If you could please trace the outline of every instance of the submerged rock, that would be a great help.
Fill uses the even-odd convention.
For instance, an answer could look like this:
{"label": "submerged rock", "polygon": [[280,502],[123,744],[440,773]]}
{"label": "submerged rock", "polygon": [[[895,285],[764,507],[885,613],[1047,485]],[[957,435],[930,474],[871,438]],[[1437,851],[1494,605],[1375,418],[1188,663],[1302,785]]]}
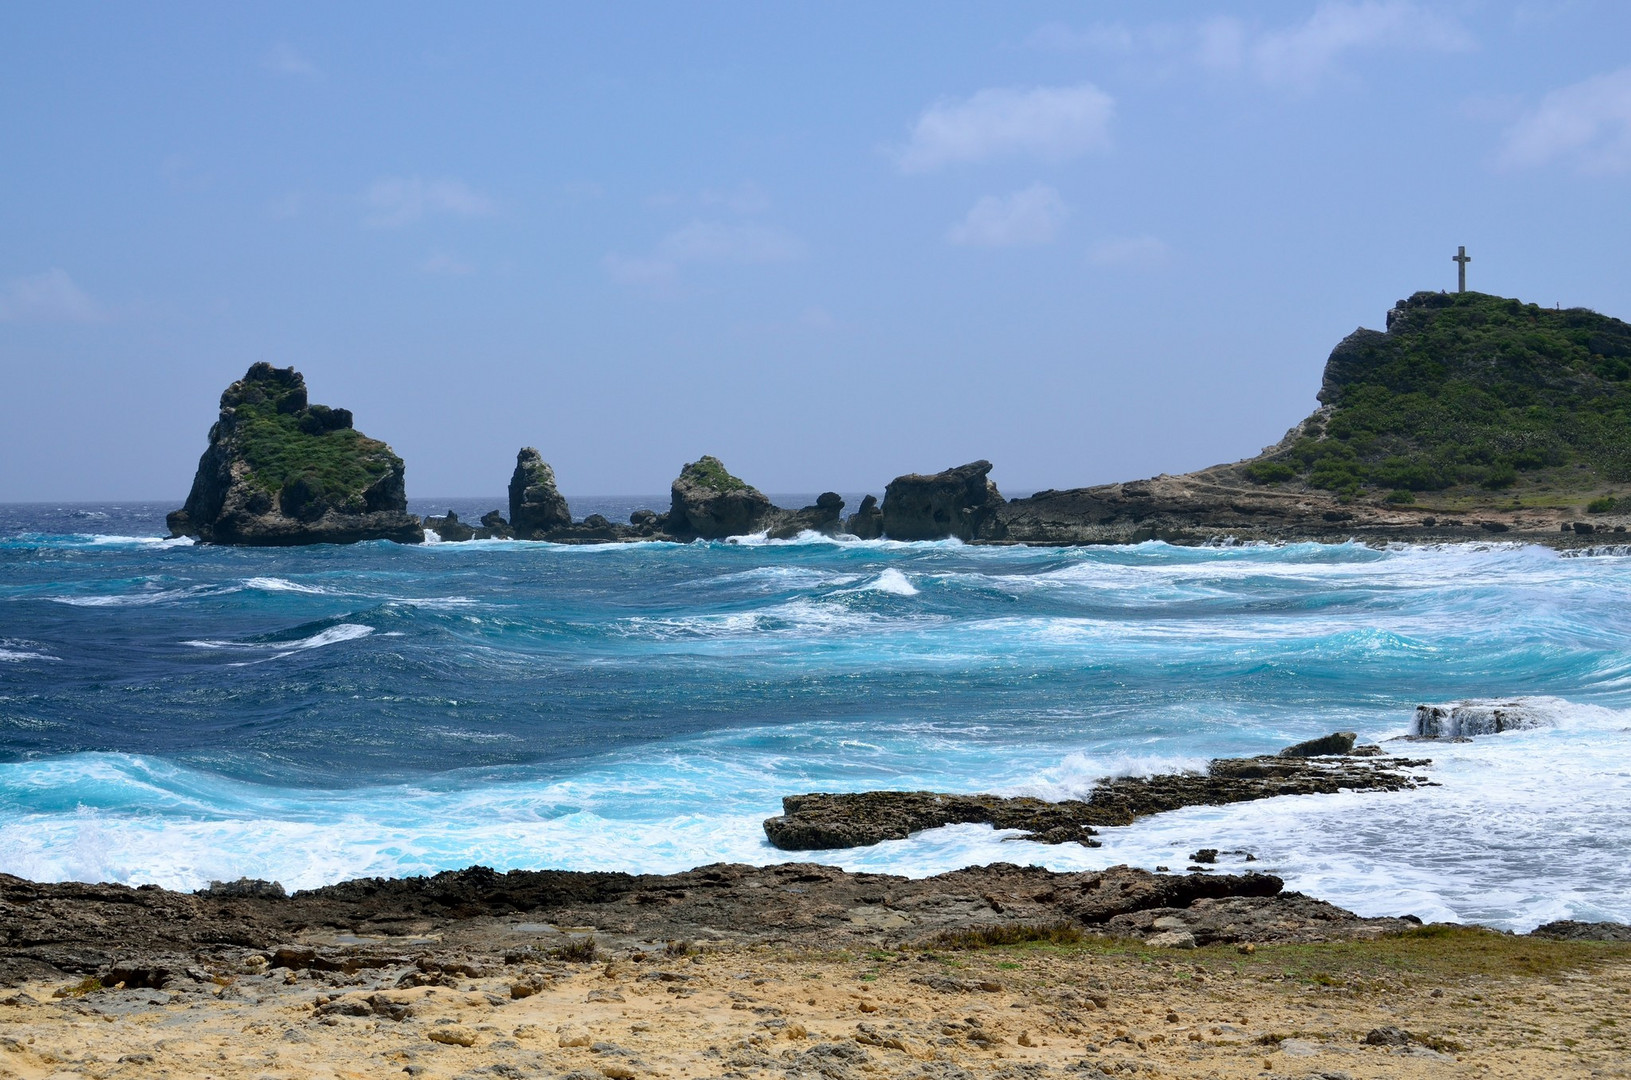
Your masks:
{"label": "submerged rock", "polygon": [[719,539],[756,533],[767,527],[775,509],[768,498],[755,488],[729,473],[718,458],[707,455],[686,465],[671,486],[671,504],[666,523],[667,531],[678,539]]}
{"label": "submerged rock", "polygon": [[222,394],[219,418],[212,427],[185,506],[167,517],[172,536],[191,536],[210,543],[268,546],[285,546],[384,539],[405,543],[422,543],[424,530],[418,517],[407,513],[403,462],[386,444],[355,431],[350,410],[308,404],[305,380],[293,367],[280,369],[263,362],[254,365]]}
{"label": "submerged rock", "polygon": [[567,502],[558,490],[554,472],[534,447],[524,447],[518,452],[516,465],[509,484],[510,527],[516,538],[528,540],[541,539],[552,530],[572,525],[572,521]]}
{"label": "submerged rock", "polygon": [[986,478],[993,466],[987,461],[981,460],[934,474],[908,474],[897,477],[887,485],[882,507],[882,532],[890,539],[908,541],[941,539],[953,537],[967,541],[978,539],[1001,539],[1002,530],[996,513],[1005,503],[997,487]]}
{"label": "submerged rock", "polygon": [[1419,705],[1416,709],[1411,731],[1411,736],[1423,738],[1460,738],[1555,726],[1553,718],[1535,705],[1521,701],[1499,702],[1466,701],[1442,705]]}

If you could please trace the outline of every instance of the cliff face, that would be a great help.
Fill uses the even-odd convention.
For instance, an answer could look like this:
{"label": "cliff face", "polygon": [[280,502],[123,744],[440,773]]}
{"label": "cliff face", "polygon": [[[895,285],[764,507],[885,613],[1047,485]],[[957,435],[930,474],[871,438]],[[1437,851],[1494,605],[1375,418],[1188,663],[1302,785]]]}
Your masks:
{"label": "cliff face", "polygon": [[403,463],[386,444],[354,430],[350,411],[309,404],[303,378],[296,370],[258,363],[222,394],[219,419],[212,427],[186,505],[167,518],[173,536],[191,536],[210,543],[279,546],[385,539],[418,544],[424,537],[419,519],[407,513]]}

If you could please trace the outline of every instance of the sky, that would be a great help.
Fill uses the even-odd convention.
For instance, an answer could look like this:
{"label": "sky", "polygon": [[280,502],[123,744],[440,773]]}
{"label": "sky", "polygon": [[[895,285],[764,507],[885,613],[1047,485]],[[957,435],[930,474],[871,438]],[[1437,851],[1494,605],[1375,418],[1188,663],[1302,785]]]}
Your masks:
{"label": "sky", "polygon": [[538,447],[568,495],[664,493],[681,465],[707,452],[765,492],[879,491],[892,476],[988,458],[1006,495],[1184,471],[1257,453],[1310,411],[1330,348],[1415,290],[1455,288],[1455,247],[1467,246],[1469,288],[1631,318],[1631,8],[1616,2],[1036,3],[627,3],[611,4],[0,4],[0,501],[182,499],[226,385],[260,360],[304,372],[313,401],[344,407],[405,459],[410,497],[502,493],[521,445]]}

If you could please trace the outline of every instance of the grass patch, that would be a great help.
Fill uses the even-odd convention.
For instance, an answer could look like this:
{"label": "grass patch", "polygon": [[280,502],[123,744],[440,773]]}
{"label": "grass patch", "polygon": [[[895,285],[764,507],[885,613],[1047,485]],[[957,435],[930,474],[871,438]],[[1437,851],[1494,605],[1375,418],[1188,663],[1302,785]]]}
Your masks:
{"label": "grass patch", "polygon": [[697,461],[683,466],[681,478],[712,491],[723,493],[748,490],[750,485],[728,472],[719,459],[710,455],[705,455]]}
{"label": "grass patch", "polygon": [[600,955],[595,937],[591,934],[585,937],[572,939],[565,944],[551,950],[548,954],[551,959],[575,963],[591,963],[596,961]]}
{"label": "grass patch", "polygon": [[968,950],[1036,943],[1056,945],[1072,945],[1081,943],[1085,937],[1083,931],[1069,920],[1037,924],[1019,923],[1003,924],[943,932],[932,939],[933,943],[951,949]]}

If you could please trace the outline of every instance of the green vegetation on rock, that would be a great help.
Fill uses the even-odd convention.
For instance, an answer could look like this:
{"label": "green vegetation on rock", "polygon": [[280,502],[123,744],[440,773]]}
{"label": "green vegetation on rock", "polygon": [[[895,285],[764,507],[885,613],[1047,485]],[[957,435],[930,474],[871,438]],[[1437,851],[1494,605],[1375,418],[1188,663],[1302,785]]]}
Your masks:
{"label": "green vegetation on rock", "polygon": [[682,469],[681,478],[708,490],[721,493],[745,490],[749,488],[748,484],[728,472],[719,459],[710,455],[704,455],[698,461],[688,464]]}
{"label": "green vegetation on rock", "polygon": [[1405,502],[1403,493],[1457,489],[1488,492],[1541,486],[1580,491],[1631,480],[1631,325],[1585,309],[1555,310],[1484,294],[1417,293],[1390,312],[1388,332],[1358,330],[1333,351],[1319,398],[1325,407],[1304,422],[1295,438],[1243,469],[1248,479],[1267,485],[1295,480],[1351,498],[1368,489],[1393,492],[1393,501]]}
{"label": "green vegetation on rock", "polygon": [[355,500],[360,507],[363,492],[391,471],[397,462],[388,445],[352,429],[350,412],[319,405],[307,407],[304,382],[287,385],[267,377],[247,382],[240,397],[232,403],[237,444],[244,462],[249,466],[251,483],[274,495],[301,483],[306,498],[341,504]]}

